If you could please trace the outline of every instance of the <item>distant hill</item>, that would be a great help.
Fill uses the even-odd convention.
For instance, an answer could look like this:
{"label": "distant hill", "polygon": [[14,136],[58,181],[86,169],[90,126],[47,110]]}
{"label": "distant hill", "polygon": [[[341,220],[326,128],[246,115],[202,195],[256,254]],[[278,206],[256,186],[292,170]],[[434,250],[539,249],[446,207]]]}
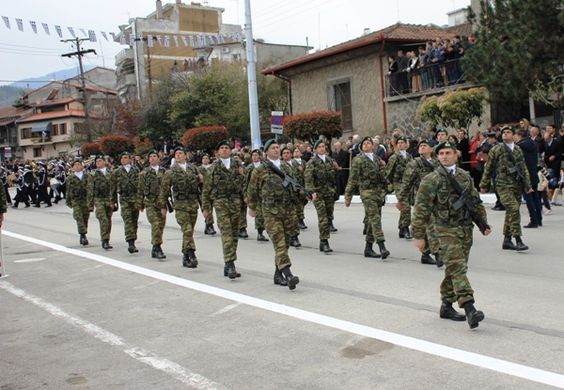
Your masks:
{"label": "distant hill", "polygon": [[[24,79],[7,85],[12,87],[28,89],[35,89],[40,87],[46,84],[50,81],[54,81],[56,80],[60,81],[68,79],[76,76],[80,73],[78,67],[56,71],[39,77]],[[87,71],[95,67],[90,65],[84,65],[84,71]]]}
{"label": "distant hill", "polygon": [[0,86],[0,106],[6,106],[10,105],[20,96],[24,93],[24,89],[16,87],[6,85],[4,86]]}

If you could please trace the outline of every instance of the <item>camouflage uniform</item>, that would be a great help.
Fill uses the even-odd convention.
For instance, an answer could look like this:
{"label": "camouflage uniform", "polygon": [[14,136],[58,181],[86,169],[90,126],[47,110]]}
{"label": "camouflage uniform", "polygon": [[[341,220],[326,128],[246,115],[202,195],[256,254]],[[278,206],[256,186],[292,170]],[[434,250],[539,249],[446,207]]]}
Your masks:
{"label": "camouflage uniform", "polygon": [[333,161],[329,156],[325,155],[325,162],[317,155],[310,159],[306,165],[305,174],[305,181],[306,189],[313,193],[317,193],[317,199],[313,202],[317,212],[318,217],[319,235],[320,240],[328,240],[330,236],[330,229],[332,225],[334,209],[336,186],[336,173],[333,165]]}
{"label": "camouflage uniform", "polygon": [[[293,205],[294,211],[291,215],[291,219],[290,223],[291,229],[291,237],[296,237],[300,234],[299,223],[299,212],[301,208],[303,211],[303,205],[302,198],[299,193],[294,192],[294,203]],[[281,162],[287,164],[290,169],[290,176],[294,177],[299,183],[298,174],[298,167],[294,164],[293,159],[289,161],[283,161]]]}
{"label": "camouflage uniform", "polygon": [[165,174],[165,170],[159,167],[158,171],[150,167],[146,167],[139,175],[136,203],[136,208],[139,210],[145,209],[148,221],[151,225],[151,242],[153,246],[160,246],[163,241],[163,232],[166,221],[166,216],[163,216],[161,210],[167,206],[159,203],[159,197],[161,189],[161,185]]}
{"label": "camouflage uniform", "polygon": [[128,243],[130,240],[137,241],[137,235],[139,212],[136,206],[137,193],[139,182],[139,169],[133,165],[131,165],[128,173],[123,165],[114,170],[112,175],[113,185],[113,189],[116,193],[115,197],[119,197],[119,202],[121,211],[121,215],[124,222],[125,239]]}
{"label": "camouflage uniform", "polygon": [[95,206],[95,215],[99,222],[100,228],[100,235],[102,240],[109,240],[111,231],[112,221],[112,215],[114,210],[114,206],[117,202],[114,191],[110,171],[107,169],[105,176],[99,168],[90,173],[88,181],[88,187],[87,196],[89,209],[93,209]]}
{"label": "camouflage uniform", "polygon": [[[481,182],[479,187],[489,190],[492,176],[495,170],[495,186],[499,194],[501,202],[506,210],[503,231],[504,236],[508,236],[521,237],[521,232],[520,209],[521,196],[523,192],[531,187],[528,171],[526,167],[522,150],[515,144],[512,153],[509,147],[502,143],[494,146],[490,151],[485,167]],[[515,173],[509,173],[514,165],[511,160],[510,154],[511,152],[516,163],[520,169],[524,179],[524,183],[519,183]]]}
{"label": "camouflage uniform", "polygon": [[[446,266],[445,275],[440,287],[441,299],[444,304],[451,304],[457,301],[461,308],[467,303],[474,303],[474,292],[466,275],[469,255],[472,244],[472,236],[473,224],[471,219],[466,217],[464,208],[454,210],[453,205],[460,197],[450,183],[445,169],[440,167],[423,178],[418,190],[414,208],[412,224],[414,239],[424,239],[426,234],[428,222],[433,218],[440,249],[440,255]],[[469,174],[462,169],[457,168],[454,178],[467,193],[479,202],[479,195],[473,185],[473,181]],[[480,202],[477,209],[486,221],[487,216],[483,206]]]}
{"label": "camouflage uniform", "polygon": [[[258,204],[256,210],[255,225],[255,229],[260,232],[264,231],[265,227],[264,217],[262,213],[262,208],[260,204]],[[252,161],[248,166],[245,167],[245,184],[244,193],[247,200],[248,198],[248,190],[252,173],[256,168]]]}
{"label": "camouflage uniform", "polygon": [[78,233],[82,235],[87,233],[90,211],[87,202],[88,182],[88,177],[86,172],[83,172],[81,180],[74,173],[69,176],[67,180],[67,186],[65,204],[73,210],[73,217],[77,223]]}
{"label": "camouflage uniform", "polygon": [[[305,188],[305,175],[304,177],[305,164],[303,160],[299,159],[299,161],[293,158],[292,165],[295,169],[294,174],[295,172],[295,178],[299,183],[301,185]],[[306,200],[302,201],[299,201],[297,207],[297,216],[298,220],[303,222],[305,218],[304,209],[307,202]]]}
{"label": "camouflage uniform", "polygon": [[197,170],[193,165],[186,163],[186,171],[178,163],[164,174],[158,202],[161,207],[166,204],[167,199],[172,196],[172,204],[177,222],[180,226],[183,234],[182,249],[182,254],[187,255],[192,251],[196,250],[195,243],[193,238],[194,228],[197,219],[199,206],[199,174]]}
{"label": "camouflage uniform", "polygon": [[[402,178],[407,165],[412,159],[411,155],[407,153],[405,157],[402,156],[400,152],[396,152],[388,159],[387,170],[387,177],[393,185],[394,191],[397,196],[401,189]],[[411,221],[411,207],[407,202],[400,211],[400,217],[398,223],[398,228],[401,229],[409,228]]]}
{"label": "camouflage uniform", "polygon": [[[202,175],[204,179],[204,184],[206,180],[208,172],[211,167],[211,165],[209,165],[208,168],[201,166],[198,167],[198,172]],[[213,211],[212,213],[211,211],[205,219],[205,224],[208,225],[213,225],[214,223]]]}
{"label": "camouflage uniform", "polygon": [[241,175],[242,165],[238,157],[230,158],[230,167],[228,170],[220,158],[214,162],[208,172],[207,178],[204,184],[202,200],[203,209],[209,213],[213,212],[212,205],[216,212],[218,225],[221,233],[224,262],[227,263],[234,262],[237,258],[237,250],[239,234],[241,205],[244,176]]}

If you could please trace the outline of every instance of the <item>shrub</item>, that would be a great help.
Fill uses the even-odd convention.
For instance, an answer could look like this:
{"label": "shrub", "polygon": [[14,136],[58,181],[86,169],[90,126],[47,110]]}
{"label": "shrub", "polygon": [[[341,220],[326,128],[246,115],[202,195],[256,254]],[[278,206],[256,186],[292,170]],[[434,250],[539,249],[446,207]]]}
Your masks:
{"label": "shrub", "polygon": [[132,147],[131,141],[128,137],[121,135],[109,135],[101,138],[99,142],[101,151],[106,155],[108,155],[113,158],[119,157],[119,154],[125,151],[131,151]]}
{"label": "shrub", "polygon": [[289,116],[284,119],[284,132],[288,136],[302,140],[308,140],[313,143],[322,135],[329,139],[342,136],[343,130],[341,120],[341,114],[337,112],[328,112],[313,112],[305,113]]}
{"label": "shrub", "polygon": [[225,126],[218,125],[214,126],[210,126],[193,128],[186,130],[182,136],[182,144],[191,151],[203,150],[209,152],[213,150],[218,142],[222,140],[228,139],[229,135],[228,129]]}
{"label": "shrub", "polygon": [[92,143],[85,143],[81,146],[80,150],[81,154],[83,157],[87,157],[100,154],[101,153],[100,144],[96,142]]}

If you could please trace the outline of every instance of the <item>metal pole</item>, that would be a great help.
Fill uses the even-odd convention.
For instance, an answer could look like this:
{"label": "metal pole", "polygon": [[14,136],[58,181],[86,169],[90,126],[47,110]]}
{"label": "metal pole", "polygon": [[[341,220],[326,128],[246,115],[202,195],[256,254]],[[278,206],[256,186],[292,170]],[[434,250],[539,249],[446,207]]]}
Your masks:
{"label": "metal pole", "polygon": [[245,27],[246,47],[247,69],[249,100],[250,123],[251,131],[251,139],[253,149],[258,149],[262,144],[261,139],[259,118],[258,99],[256,73],[256,63],[254,42],[253,38],[251,13],[250,0],[245,0]]}

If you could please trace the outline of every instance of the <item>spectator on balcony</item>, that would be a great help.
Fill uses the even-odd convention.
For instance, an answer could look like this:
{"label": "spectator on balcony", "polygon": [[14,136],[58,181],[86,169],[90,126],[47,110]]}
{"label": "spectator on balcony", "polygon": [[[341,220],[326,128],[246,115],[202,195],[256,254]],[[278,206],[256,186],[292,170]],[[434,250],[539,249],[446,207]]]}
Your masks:
{"label": "spectator on balcony", "polygon": [[419,71],[421,79],[422,85],[422,90],[426,90],[430,88],[431,83],[430,81],[427,67],[429,63],[429,53],[425,46],[421,46],[418,48],[419,58]]}
{"label": "spectator on balcony", "polygon": [[421,92],[423,90],[421,77],[419,69],[419,58],[414,51],[409,51],[407,54],[409,59],[408,66],[407,70],[410,77],[411,87],[411,93]]}
{"label": "spectator on balcony", "polygon": [[398,72],[399,83],[398,83],[400,93],[406,93],[409,89],[409,84],[407,74],[407,70],[409,66],[409,60],[404,54],[403,50],[398,50],[397,54]]}
{"label": "spectator on balcony", "polygon": [[442,69],[445,59],[445,51],[439,38],[436,39],[438,40],[432,43],[431,57],[430,61],[432,64],[432,73],[434,80],[434,86],[439,88],[444,86],[444,82],[442,73]]}
{"label": "spectator on balcony", "polygon": [[398,78],[399,72],[399,67],[398,62],[392,54],[388,59],[389,65],[389,69],[388,73],[389,77],[389,88],[390,88],[389,92],[390,96],[394,96],[399,94],[399,76]]}
{"label": "spectator on balcony", "polygon": [[461,66],[460,58],[464,56],[464,47],[461,42],[460,36],[456,35],[452,40],[454,51],[455,65],[455,69],[456,83],[464,83],[463,74],[463,70]]}

